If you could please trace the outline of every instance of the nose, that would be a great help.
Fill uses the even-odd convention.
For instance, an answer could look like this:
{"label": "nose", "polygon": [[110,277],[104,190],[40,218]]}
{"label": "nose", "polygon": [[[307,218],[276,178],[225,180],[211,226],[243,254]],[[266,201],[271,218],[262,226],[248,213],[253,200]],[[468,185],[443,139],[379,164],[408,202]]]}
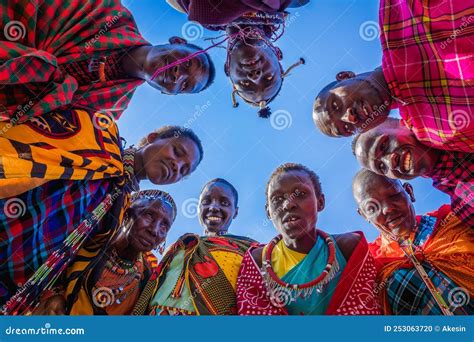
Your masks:
{"label": "nose", "polygon": [[287,198],[286,198],[283,204],[284,209],[288,211],[289,210],[295,208],[296,206],[293,200],[289,197]]}
{"label": "nose", "polygon": [[382,213],[385,217],[386,216],[393,211],[392,206],[387,203],[383,203],[382,206]]}
{"label": "nose", "polygon": [[261,78],[262,74],[262,71],[258,69],[250,71],[249,71],[247,75],[248,79],[249,79],[253,81],[257,81]]}
{"label": "nose", "polygon": [[214,212],[218,212],[219,210],[217,204],[216,205],[215,201],[213,201],[210,203],[209,210],[209,211]]}
{"label": "nose", "polygon": [[359,121],[358,120],[356,113],[355,113],[353,108],[348,108],[345,113],[341,118],[341,120],[348,123],[355,124]]}

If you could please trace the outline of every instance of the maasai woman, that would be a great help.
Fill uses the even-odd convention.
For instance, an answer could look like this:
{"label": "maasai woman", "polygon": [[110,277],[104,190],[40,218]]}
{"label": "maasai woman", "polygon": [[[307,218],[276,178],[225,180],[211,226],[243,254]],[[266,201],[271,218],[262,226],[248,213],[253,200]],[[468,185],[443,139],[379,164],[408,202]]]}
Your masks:
{"label": "maasai woman", "polygon": [[249,249],[243,259],[237,283],[238,314],[243,315],[352,315],[379,314],[380,310],[377,298],[373,293],[376,273],[375,265],[364,236],[361,232],[332,235],[316,228],[318,213],[325,208],[325,199],[318,176],[311,170],[300,164],[287,163],[278,167],[272,174],[266,188],[267,214],[280,234],[267,245]]}
{"label": "maasai woman", "polygon": [[238,214],[238,194],[234,186],[225,180],[218,178],[207,183],[200,194],[198,215],[201,224],[205,230],[205,236],[200,237],[193,234],[187,234],[181,237],[168,251],[160,264],[160,274],[158,280],[159,285],[150,305],[149,312],[153,315],[235,315],[237,311],[235,294],[238,271],[244,254],[251,245],[256,243],[248,238],[228,234],[228,230],[233,220]]}
{"label": "maasai woman", "polygon": [[384,315],[431,315],[474,314],[473,299],[474,294],[474,231],[466,224],[459,220],[448,205],[443,205],[436,211],[423,215],[416,215],[413,203],[415,199],[411,185],[376,174],[368,170],[361,170],[355,177],[353,183],[353,194],[358,206],[358,212],[379,231],[380,235],[369,247],[376,260],[380,264],[377,291],[381,298]]}
{"label": "maasai woman", "polygon": [[[68,292],[67,305],[65,295],[61,293],[48,296],[44,294],[41,304],[34,314],[58,314],[57,308],[63,307],[63,314],[95,315],[99,314],[116,315],[128,315],[146,310],[156,283],[157,260],[152,251],[163,245],[167,235],[176,216],[176,206],[171,196],[160,190],[145,190],[132,195],[132,203],[125,213],[123,223],[116,239],[93,261],[86,260],[89,264],[79,276],[79,280],[74,283],[74,287],[67,283],[67,276],[64,280],[65,284],[58,284],[60,292],[67,287]],[[69,271],[70,275],[74,274],[74,265],[82,262],[79,257],[74,262]]]}
{"label": "maasai woman", "polygon": [[189,20],[196,21],[210,30],[224,30],[228,39],[227,52],[227,60],[225,66],[225,71],[233,86],[232,99],[234,107],[238,106],[236,95],[240,96],[245,102],[260,108],[259,116],[265,118],[269,117],[271,113],[267,106],[278,94],[282,86],[283,80],[294,67],[304,63],[303,58],[285,72],[280,62],[283,57],[281,50],[273,44],[282,35],[287,14],[284,10],[289,7],[297,7],[305,5],[308,1],[279,0],[273,1],[252,0],[248,1],[222,0],[203,1],[198,0],[175,0],[169,1],[174,8],[187,13]]}
{"label": "maasai woman", "polygon": [[0,103],[5,107],[0,109],[0,121],[23,122],[30,117],[41,115],[71,104],[76,108],[86,108],[107,113],[109,117],[118,119],[130,100],[136,88],[145,81],[165,94],[196,93],[203,90],[213,82],[215,72],[212,62],[207,54],[201,54],[154,76],[156,69],[191,56],[201,49],[188,43],[183,39],[174,37],[169,40],[169,44],[152,46],[141,36],[131,14],[118,0],[96,1],[51,1],[7,0],[0,5],[1,18],[0,47]]}
{"label": "maasai woman", "polygon": [[326,86],[318,95],[314,104],[313,116],[316,126],[327,136],[350,136],[359,131],[363,132],[374,127],[384,121],[392,108],[398,108],[404,123],[422,143],[437,149],[472,153],[474,149],[474,127],[472,99],[474,98],[474,34],[470,26],[474,20],[474,8],[473,3],[453,0],[438,1],[434,4],[427,5],[425,1],[380,0],[380,26],[383,53],[382,67],[370,72],[357,75],[352,72],[342,72],[337,75],[337,81]]}
{"label": "maasai woman", "polygon": [[[4,132],[0,139],[0,206],[6,214],[0,217],[0,276],[2,280],[0,291],[0,300],[3,305],[15,291],[19,284],[25,284],[35,271],[47,267],[51,276],[56,276],[89,235],[95,235],[97,239],[94,251],[98,252],[115,229],[129,203],[129,194],[138,188],[138,181],[147,179],[156,184],[174,184],[195,170],[203,155],[201,143],[191,130],[169,125],[151,133],[137,147],[123,150],[116,124],[109,119],[108,124],[98,126],[93,123],[104,123],[105,115],[79,110],[70,110],[48,114],[26,123],[8,128],[10,124],[0,123],[0,131]],[[43,290],[27,284],[28,294]]]}

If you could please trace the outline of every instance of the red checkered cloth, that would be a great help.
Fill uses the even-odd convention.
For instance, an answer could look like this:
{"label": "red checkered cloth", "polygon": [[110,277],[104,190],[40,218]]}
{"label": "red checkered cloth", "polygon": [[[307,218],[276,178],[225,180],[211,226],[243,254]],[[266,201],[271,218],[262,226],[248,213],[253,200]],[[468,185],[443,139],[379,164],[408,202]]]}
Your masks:
{"label": "red checkered cloth", "polygon": [[439,159],[432,172],[425,176],[433,178],[433,186],[439,190],[449,195],[451,199],[451,211],[461,220],[468,225],[474,228],[474,161],[473,154],[456,152],[442,152]]}
{"label": "red checkered cloth", "polygon": [[[65,0],[61,1],[19,0],[5,0],[0,3],[1,30],[0,31],[0,121],[23,122],[33,116],[38,116],[69,105],[105,112],[118,119],[127,106],[136,87],[141,84],[142,80],[127,77],[119,70],[113,71],[112,61],[117,62],[130,49],[149,44],[140,34],[131,14],[118,0],[92,1]],[[104,82],[92,82],[84,83],[80,75],[88,72],[83,67],[73,68],[71,63],[86,61],[88,65],[92,58],[111,57],[106,73],[109,78]]]}
{"label": "red checkered cloth", "polygon": [[380,15],[381,39],[383,51],[382,68],[391,93],[405,104],[399,105],[400,113],[405,123],[423,144],[439,149],[455,151],[474,152],[474,4],[472,0],[465,1],[455,0],[380,0]]}

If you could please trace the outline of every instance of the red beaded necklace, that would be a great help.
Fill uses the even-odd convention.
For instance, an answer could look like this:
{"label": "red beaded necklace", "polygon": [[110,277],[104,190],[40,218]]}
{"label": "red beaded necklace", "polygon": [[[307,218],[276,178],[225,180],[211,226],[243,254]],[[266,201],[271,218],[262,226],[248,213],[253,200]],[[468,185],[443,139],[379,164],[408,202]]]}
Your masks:
{"label": "red beaded necklace", "polygon": [[[339,266],[336,257],[336,250],[333,238],[323,231],[317,230],[317,234],[323,238],[324,238],[329,250],[328,261],[324,269],[319,276],[309,282],[301,284],[293,284],[287,283],[279,278],[274,271],[272,266],[271,259],[272,251],[277,244],[282,238],[281,234],[273,239],[269,244],[263,259],[262,266],[262,274],[264,277],[266,286],[272,300],[275,296],[292,297],[290,298],[285,298],[285,306],[295,300],[299,297],[306,298],[310,296],[314,290],[321,294],[323,286],[331,281],[339,270]],[[281,303],[281,299],[276,298],[276,303]],[[271,302],[275,304],[273,300]]]}

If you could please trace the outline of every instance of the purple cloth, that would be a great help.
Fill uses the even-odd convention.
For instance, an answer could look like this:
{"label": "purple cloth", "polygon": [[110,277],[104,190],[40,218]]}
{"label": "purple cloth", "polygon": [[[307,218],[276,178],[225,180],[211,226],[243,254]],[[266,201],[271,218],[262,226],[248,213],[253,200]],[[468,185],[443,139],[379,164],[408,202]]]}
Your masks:
{"label": "purple cloth", "polygon": [[202,25],[225,25],[233,21],[248,12],[263,11],[261,12],[272,13],[284,11],[292,2],[292,0],[178,0],[179,4],[188,15],[189,20],[198,22]]}

